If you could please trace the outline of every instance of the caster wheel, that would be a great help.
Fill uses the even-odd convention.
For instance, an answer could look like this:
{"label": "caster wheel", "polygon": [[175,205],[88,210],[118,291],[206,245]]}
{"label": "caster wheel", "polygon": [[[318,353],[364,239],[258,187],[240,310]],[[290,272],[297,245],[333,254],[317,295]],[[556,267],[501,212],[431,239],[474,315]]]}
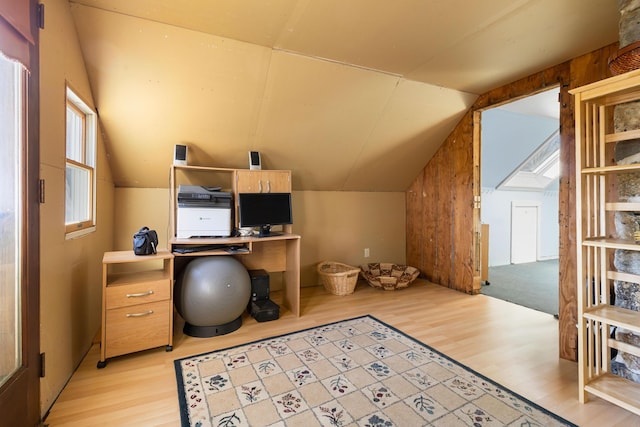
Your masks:
{"label": "caster wheel", "polygon": [[173,349],[174,348],[170,345],[167,345],[165,351],[167,352],[171,352]]}
{"label": "caster wheel", "polygon": [[106,359],[105,361],[98,361],[97,366],[98,369],[102,369],[102,368],[106,367],[107,363]]}

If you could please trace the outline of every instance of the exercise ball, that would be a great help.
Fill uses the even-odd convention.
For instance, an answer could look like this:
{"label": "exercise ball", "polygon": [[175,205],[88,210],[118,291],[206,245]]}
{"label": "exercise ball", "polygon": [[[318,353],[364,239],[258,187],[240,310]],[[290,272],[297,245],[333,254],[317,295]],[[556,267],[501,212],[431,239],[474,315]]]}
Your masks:
{"label": "exercise ball", "polygon": [[174,303],[177,311],[185,321],[184,333],[191,336],[200,337],[209,337],[233,332],[242,325],[242,314],[246,308],[250,298],[251,290],[250,277],[245,267],[237,260],[230,256],[204,256],[192,260],[185,266],[176,283],[174,291]]}

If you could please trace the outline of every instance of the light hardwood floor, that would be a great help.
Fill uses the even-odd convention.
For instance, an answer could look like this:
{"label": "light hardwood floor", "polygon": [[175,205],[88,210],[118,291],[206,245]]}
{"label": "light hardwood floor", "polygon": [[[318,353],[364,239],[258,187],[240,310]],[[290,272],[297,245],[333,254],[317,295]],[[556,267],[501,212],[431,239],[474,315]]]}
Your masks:
{"label": "light hardwood floor", "polygon": [[[44,423],[53,426],[180,426],[180,421],[175,373],[173,363],[175,359],[361,315],[369,314],[401,330],[557,414],[581,426],[640,426],[640,417],[594,397],[586,404],[580,404],[578,399],[576,363],[558,359],[558,325],[553,316],[482,295],[469,296],[419,279],[409,289],[387,292],[370,288],[365,282],[359,283],[354,294],[347,296],[333,296],[320,287],[302,288],[301,299],[302,316],[296,319],[290,312],[283,312],[279,320],[261,323],[245,316],[243,327],[232,333],[214,338],[195,338],[184,335],[181,330],[183,323],[177,318],[173,352],[166,352],[161,348],[111,359],[105,369],[96,369],[96,363],[99,359],[99,345],[93,346],[53,406]],[[273,293],[273,299],[279,303],[279,294]]]}

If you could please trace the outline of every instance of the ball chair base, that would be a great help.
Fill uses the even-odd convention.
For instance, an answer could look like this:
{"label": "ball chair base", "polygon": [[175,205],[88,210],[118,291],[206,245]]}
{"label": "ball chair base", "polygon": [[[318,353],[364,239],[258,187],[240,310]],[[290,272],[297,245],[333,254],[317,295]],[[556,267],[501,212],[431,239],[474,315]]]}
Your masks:
{"label": "ball chair base", "polygon": [[242,324],[242,316],[240,316],[232,321],[221,325],[203,326],[198,326],[190,324],[186,322],[183,329],[184,334],[194,337],[204,338],[227,334],[237,330]]}

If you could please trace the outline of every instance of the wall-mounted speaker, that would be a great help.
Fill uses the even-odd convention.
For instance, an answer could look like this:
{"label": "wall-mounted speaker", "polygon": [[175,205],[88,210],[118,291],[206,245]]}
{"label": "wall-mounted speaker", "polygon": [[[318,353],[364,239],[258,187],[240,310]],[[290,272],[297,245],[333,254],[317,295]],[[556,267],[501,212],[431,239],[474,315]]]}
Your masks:
{"label": "wall-mounted speaker", "polygon": [[182,145],[176,144],[174,147],[174,157],[173,164],[176,165],[187,165],[187,158],[188,148],[186,145]]}
{"label": "wall-mounted speaker", "polygon": [[249,169],[252,170],[261,170],[261,157],[259,152],[257,151],[249,151]]}

